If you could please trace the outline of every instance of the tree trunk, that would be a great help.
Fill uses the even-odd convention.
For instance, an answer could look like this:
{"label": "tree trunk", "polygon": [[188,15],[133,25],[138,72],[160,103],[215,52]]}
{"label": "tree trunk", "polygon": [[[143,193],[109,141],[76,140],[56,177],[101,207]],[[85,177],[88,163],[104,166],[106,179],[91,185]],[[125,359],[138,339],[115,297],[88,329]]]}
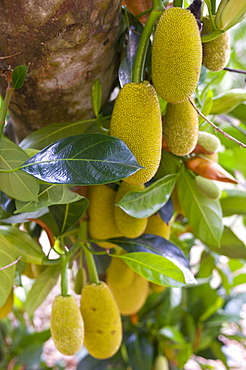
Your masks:
{"label": "tree trunk", "polygon": [[[11,0],[1,0],[0,9],[0,22],[1,26],[0,43],[0,56],[10,55],[18,52],[22,53],[7,60],[0,60],[0,66],[5,69],[9,63],[12,69],[19,64],[29,65],[27,79],[23,87],[14,93],[10,106],[10,113],[17,141],[21,140],[31,132],[44,126],[53,123],[73,121],[92,117],[93,115],[90,99],[91,87],[94,80],[99,79],[103,88],[103,102],[107,99],[117,75],[116,50],[115,46],[119,33],[121,4],[120,0]],[[0,87],[3,95],[6,87],[5,81],[0,77]]]}

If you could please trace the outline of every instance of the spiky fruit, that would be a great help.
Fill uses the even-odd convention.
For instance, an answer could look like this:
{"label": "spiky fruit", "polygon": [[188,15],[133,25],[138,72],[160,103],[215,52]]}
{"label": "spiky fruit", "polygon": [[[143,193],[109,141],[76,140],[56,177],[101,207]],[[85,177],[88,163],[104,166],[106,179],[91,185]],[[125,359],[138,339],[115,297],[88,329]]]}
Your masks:
{"label": "spiky fruit", "polygon": [[146,81],[139,83],[131,83],[125,84],[118,94],[113,111],[110,126],[110,135],[120,139],[126,144],[135,156],[139,164],[144,168],[139,170],[135,173],[125,179],[126,182],[133,184],[143,184],[151,179],[155,174],[159,165],[161,156],[162,134],[161,112],[157,95],[154,88]]}
{"label": "spiky fruit", "polygon": [[118,289],[122,289],[125,288],[130,285],[133,279],[134,275],[134,271],[120,258],[114,257],[116,258],[112,258],[109,266],[106,271],[106,275],[107,281],[109,284],[113,283],[114,287]]}
{"label": "spiky fruit", "polygon": [[13,293],[13,289],[12,289],[6,301],[3,305],[4,306],[0,307],[0,319],[4,318],[5,317],[11,312],[13,304],[13,300],[14,296]]}
{"label": "spiky fruit", "polygon": [[204,131],[200,131],[198,134],[198,142],[207,152],[211,152],[212,153],[217,152],[220,146],[220,140],[214,135],[210,133]]}
{"label": "spiky fruit", "polygon": [[[88,212],[88,227],[91,238],[96,239],[105,239],[122,236],[116,225],[114,215],[115,200],[116,196],[116,191],[106,185],[96,185],[89,187],[88,196],[89,203]],[[106,242],[97,242],[98,245],[104,248],[110,248],[114,247],[114,244]]]}
{"label": "spiky fruit", "polygon": [[201,176],[196,176],[195,181],[196,186],[199,192],[203,195],[211,199],[218,199],[221,195],[221,191],[219,187],[211,180],[203,177]]}
{"label": "spiky fruit", "polygon": [[[133,217],[129,215],[116,205],[114,215],[115,213],[115,218],[116,224],[120,232],[126,237],[131,238],[135,238],[141,235],[144,231],[146,227],[147,223],[147,218],[143,218],[141,219]],[[116,204],[121,200],[124,195],[130,191],[140,191],[145,189],[143,184],[136,185],[130,184],[124,181],[122,181],[118,189],[116,196]]]}
{"label": "spiky fruit", "polygon": [[174,154],[178,156],[183,156],[187,155],[193,151],[196,145],[198,138],[198,121],[197,112],[188,100],[187,100],[179,104],[175,104],[167,103],[166,111],[163,122],[163,133],[167,144],[170,151]]}
{"label": "spiky fruit", "polygon": [[167,225],[158,214],[154,214],[148,218],[148,221],[147,226],[144,232],[144,233],[149,234],[160,236],[166,239],[169,239],[170,237],[170,232],[171,230],[170,225]]}
{"label": "spiky fruit", "polygon": [[66,296],[64,297],[58,294],[55,298],[52,305],[50,324],[51,335],[55,345],[58,351],[65,355],[71,356],[78,352],[83,345],[84,335],[84,326],[82,317],[78,306],[75,299],[72,295]]}
{"label": "spiky fruit", "polygon": [[120,347],[122,339],[122,327],[120,313],[112,293],[106,283],[100,281],[100,284],[88,284],[84,286],[81,297],[80,306],[82,316],[84,321],[85,329],[85,338],[84,343],[86,348],[90,354],[92,356],[99,359],[105,359],[114,355]]}
{"label": "spiky fruit", "polygon": [[[227,31],[215,39],[209,42],[203,43],[203,65],[208,69],[215,72],[221,71],[227,64],[229,60],[230,56],[230,44],[229,35]],[[213,27],[211,21],[209,17],[205,17],[201,20],[203,21],[202,35],[208,34],[213,31]]]}
{"label": "spiky fruit", "polygon": [[169,366],[168,361],[166,357],[162,355],[158,355],[155,359],[154,364],[152,370],[168,370],[169,368]]}
{"label": "spiky fruit", "polygon": [[[112,278],[112,275],[107,275],[106,279],[109,286],[114,296],[120,311],[121,315],[132,315],[136,313],[141,309],[144,304],[146,299],[149,292],[149,282],[141,276],[133,271],[132,278],[129,284],[121,288],[118,287],[120,283],[118,280],[116,285],[115,282]],[[121,279],[124,279],[123,275]],[[130,267],[127,268],[130,269]]]}
{"label": "spiky fruit", "polygon": [[189,98],[193,93],[198,83],[201,69],[202,57],[202,48],[200,35],[197,23],[194,16],[189,10],[176,7],[172,7],[163,12],[157,24],[153,40],[152,53],[152,74],[153,84],[158,94],[165,100],[171,103],[179,103]]}

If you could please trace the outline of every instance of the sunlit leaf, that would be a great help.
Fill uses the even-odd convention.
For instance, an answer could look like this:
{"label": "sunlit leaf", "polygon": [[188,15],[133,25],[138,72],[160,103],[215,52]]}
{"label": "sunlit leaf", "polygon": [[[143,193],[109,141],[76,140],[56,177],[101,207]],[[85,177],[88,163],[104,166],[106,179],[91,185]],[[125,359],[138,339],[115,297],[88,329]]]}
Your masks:
{"label": "sunlit leaf", "polygon": [[208,244],[209,248],[219,254],[224,255],[230,258],[236,258],[234,259],[241,258],[246,259],[246,247],[244,243],[235,235],[231,229],[225,226],[223,232],[221,240],[221,244],[220,248],[219,248],[212,244]]}
{"label": "sunlit leaf", "polygon": [[14,252],[11,244],[4,236],[0,230],[0,267],[2,270],[0,270],[0,282],[1,280],[0,289],[0,308],[5,303],[11,291],[13,285],[14,275],[15,277],[16,264],[13,264],[12,266],[2,269],[3,268],[14,262],[16,260],[16,256]]}

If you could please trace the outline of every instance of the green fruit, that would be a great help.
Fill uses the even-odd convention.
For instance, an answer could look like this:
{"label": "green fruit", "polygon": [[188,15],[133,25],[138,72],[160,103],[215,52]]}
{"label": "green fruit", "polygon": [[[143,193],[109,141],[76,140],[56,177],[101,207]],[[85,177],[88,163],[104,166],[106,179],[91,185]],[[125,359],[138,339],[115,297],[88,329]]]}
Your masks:
{"label": "green fruit", "polygon": [[100,282],[100,284],[88,284],[83,287],[81,298],[80,307],[85,327],[85,338],[84,343],[86,348],[90,354],[92,356],[99,359],[105,359],[114,355],[120,347],[122,339],[122,327],[120,314],[115,300],[108,286],[104,282]]}
{"label": "green fruit", "polygon": [[187,100],[179,104],[174,104],[168,103],[165,114],[163,124],[163,133],[169,150],[174,154],[178,156],[183,156],[187,155],[193,151],[196,145],[198,138],[198,121],[197,112],[188,100]]}
{"label": "green fruit", "polygon": [[86,282],[86,272],[84,268],[83,267],[79,267],[74,280],[74,290],[76,294],[81,294],[82,289]]}
{"label": "green fruit", "polygon": [[[88,227],[90,235],[92,239],[105,239],[117,237],[123,236],[118,229],[115,221],[114,214],[116,192],[107,185],[96,185],[89,187],[88,198],[89,202],[88,213]],[[114,244],[106,242],[97,242],[98,245],[104,248],[110,248],[114,247]]]}
{"label": "green fruit", "polygon": [[152,370],[168,370],[169,368],[168,360],[167,360],[165,356],[161,355],[158,355],[155,359],[154,363],[153,368]]}
{"label": "green fruit", "polygon": [[[109,286],[113,294],[119,308],[121,315],[132,315],[136,313],[141,309],[144,304],[149,292],[149,282],[141,276],[133,271],[131,282],[126,286],[119,288],[119,281],[115,282],[109,274],[106,278]],[[122,276],[122,280],[125,278]]]}
{"label": "green fruit", "polygon": [[190,97],[196,89],[199,79],[201,69],[202,57],[202,48],[200,35],[196,20],[193,14],[188,10],[176,7],[172,7],[163,12],[157,24],[153,40],[152,53],[152,74],[153,84],[158,94],[166,101],[172,103],[178,103],[182,102]]}
{"label": "green fruit", "polygon": [[84,326],[80,311],[74,297],[71,295],[64,297],[60,295],[55,297],[52,306],[50,325],[51,335],[55,345],[58,351],[65,355],[71,356],[78,352],[83,345],[84,335]]}
{"label": "green fruit", "polygon": [[238,89],[234,89],[221,93],[220,95],[216,96],[212,99],[212,107],[209,113],[213,115],[227,113],[233,110],[234,109],[240,104],[246,101],[246,93],[245,89],[237,88]]}
{"label": "green fruit", "polygon": [[115,288],[120,289],[121,289],[125,288],[130,285],[134,277],[134,272],[121,258],[113,257],[111,260],[110,264],[106,271],[106,277],[107,283],[111,284],[111,281]]}
{"label": "green fruit", "polygon": [[[227,31],[215,39],[209,42],[203,43],[203,65],[208,69],[215,72],[221,71],[227,64],[229,60],[230,56],[230,44],[229,35]],[[209,17],[204,17],[202,20],[203,23],[202,34],[203,35],[207,34],[213,31],[213,27]]]}
{"label": "green fruit", "polygon": [[216,199],[220,198],[221,194],[221,190],[220,189],[212,180],[205,178],[201,176],[196,176],[195,180],[195,184],[199,192],[206,197],[212,199]]}
{"label": "green fruit", "polygon": [[148,218],[148,221],[147,226],[144,232],[146,234],[150,234],[160,236],[166,239],[169,239],[170,237],[170,233],[171,229],[170,225],[171,224],[167,225],[158,214],[154,214]]}
{"label": "green fruit", "polygon": [[[126,237],[131,238],[135,238],[141,235],[144,231],[146,227],[147,223],[147,218],[143,218],[141,219],[133,217],[124,212],[120,207],[116,206],[114,214],[115,214],[115,218],[116,224],[120,232]],[[137,185],[129,184],[123,180],[118,189],[115,202],[117,203],[121,200],[124,195],[130,191],[140,191],[145,189],[144,184]]]}
{"label": "green fruit", "polygon": [[116,100],[112,115],[110,127],[110,135],[120,139],[127,145],[134,155],[140,165],[145,168],[139,170],[135,173],[124,180],[129,183],[134,184],[143,184],[151,179],[155,174],[159,165],[161,156],[162,136],[162,128],[160,107],[157,95],[153,87],[146,81],[139,83],[126,83],[120,91]]}
{"label": "green fruit", "polygon": [[211,152],[212,153],[217,152],[220,146],[220,140],[214,135],[204,131],[200,131],[198,134],[198,142],[207,152]]}

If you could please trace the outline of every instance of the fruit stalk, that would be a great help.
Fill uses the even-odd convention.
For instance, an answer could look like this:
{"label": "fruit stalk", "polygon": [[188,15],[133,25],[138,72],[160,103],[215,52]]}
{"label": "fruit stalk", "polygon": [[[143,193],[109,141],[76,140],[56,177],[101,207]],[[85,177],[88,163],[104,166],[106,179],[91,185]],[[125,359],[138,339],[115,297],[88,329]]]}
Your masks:
{"label": "fruit stalk", "polygon": [[154,0],[153,3],[153,7],[142,33],[134,63],[133,69],[132,82],[136,82],[138,83],[142,81],[143,79],[143,74],[147,51],[150,38],[157,20],[161,15],[164,9],[164,7],[161,0]]}
{"label": "fruit stalk", "polygon": [[68,259],[68,255],[64,254],[61,257],[62,266],[61,275],[61,294],[63,297],[67,297],[68,295],[68,286],[67,271]]}
{"label": "fruit stalk", "polygon": [[90,283],[100,284],[100,283],[96,267],[94,259],[92,254],[88,249],[88,247],[86,243],[85,246],[84,251],[87,265],[89,276]]}

